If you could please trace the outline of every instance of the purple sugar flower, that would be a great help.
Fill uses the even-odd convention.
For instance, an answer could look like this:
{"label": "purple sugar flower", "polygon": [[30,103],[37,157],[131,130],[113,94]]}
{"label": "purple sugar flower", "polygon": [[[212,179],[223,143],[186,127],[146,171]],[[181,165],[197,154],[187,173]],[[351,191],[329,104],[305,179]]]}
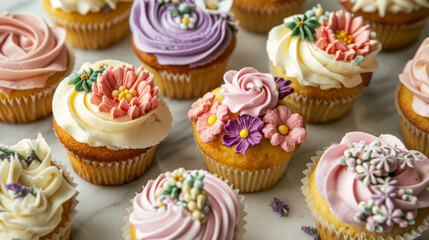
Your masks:
{"label": "purple sugar flower", "polygon": [[30,193],[35,196],[36,196],[36,191],[34,187],[29,187],[23,186],[19,183],[9,183],[11,184],[7,184],[5,187],[6,190],[11,190],[15,192],[14,200],[21,197],[25,197],[28,194]]}
{"label": "purple sugar flower", "polygon": [[260,142],[263,137],[260,131],[261,131],[264,126],[264,122],[258,117],[253,117],[248,115],[239,116],[236,120],[229,120],[224,127],[226,134],[222,136],[224,145],[230,147],[237,144],[235,151],[236,153],[240,153],[244,155],[246,151],[250,146],[254,146],[260,143]]}
{"label": "purple sugar flower", "polygon": [[290,94],[294,92],[294,89],[290,86],[289,86],[292,82],[293,81],[282,79],[284,78],[278,77],[274,77],[275,83],[276,81],[276,86],[278,86],[279,98],[279,100],[283,99],[285,97]]}
{"label": "purple sugar flower", "polygon": [[278,198],[274,197],[272,201],[271,199],[270,205],[275,213],[279,213],[280,217],[284,216],[288,216],[288,213],[289,209],[288,205],[284,203],[285,202],[279,200]]}

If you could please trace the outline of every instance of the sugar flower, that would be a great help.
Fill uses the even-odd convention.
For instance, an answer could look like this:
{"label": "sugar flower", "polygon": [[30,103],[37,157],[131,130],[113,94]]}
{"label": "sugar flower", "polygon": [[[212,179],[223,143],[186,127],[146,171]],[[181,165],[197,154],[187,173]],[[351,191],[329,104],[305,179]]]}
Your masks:
{"label": "sugar flower", "polygon": [[278,77],[274,77],[275,83],[276,81],[276,86],[279,93],[279,100],[280,100],[294,92],[294,89],[290,86],[289,86],[292,82],[293,81],[282,79],[284,78]]}
{"label": "sugar flower", "polygon": [[145,71],[141,66],[139,69],[135,70],[133,66],[128,67],[128,66],[123,65],[116,67],[109,67],[104,73],[99,75],[97,82],[92,85],[93,94],[91,95],[90,102],[95,105],[97,105],[100,112],[109,112],[113,119],[127,115],[128,115],[131,120],[135,119],[146,114],[159,106],[160,100],[158,96],[158,87],[154,87],[153,76],[147,71]]}
{"label": "sugar flower", "polygon": [[236,120],[229,120],[225,126],[225,130],[226,134],[222,136],[223,140],[223,144],[231,148],[233,145],[237,145],[235,151],[236,153],[240,153],[244,155],[246,151],[250,146],[254,146],[260,143],[263,137],[260,132],[264,126],[264,122],[258,117],[253,117],[248,115],[239,116]]}
{"label": "sugar flower", "polygon": [[197,132],[201,134],[200,137],[203,142],[207,143],[212,141],[216,139],[216,136],[220,134],[223,130],[226,122],[229,118],[227,106],[222,104],[217,100],[212,106],[210,110],[199,117],[198,116],[196,128]]}
{"label": "sugar flower", "polygon": [[276,108],[272,110],[267,110],[266,114],[263,118],[265,125],[262,131],[264,134],[265,138],[269,139],[272,145],[276,146],[280,145],[283,150],[290,152],[295,149],[295,145],[303,142],[307,134],[305,128],[303,128],[303,120],[302,116],[296,113],[292,114],[290,110],[286,107],[281,105]]}
{"label": "sugar flower", "polygon": [[309,39],[314,42],[314,38],[315,28],[319,26],[320,26],[320,24],[317,19],[313,18],[308,19],[307,15],[302,16],[304,17],[297,16],[293,17],[293,21],[285,23],[285,26],[291,30],[290,36],[297,36],[303,39]]}
{"label": "sugar flower", "polygon": [[355,17],[352,13],[340,11],[330,13],[328,22],[323,22],[322,26],[315,29],[316,33],[316,46],[323,50],[329,54],[335,54],[335,60],[351,61],[360,56],[360,62],[368,54],[376,43],[376,41],[371,39],[370,25],[364,25],[363,18],[361,17]]}
{"label": "sugar flower", "polygon": [[200,98],[195,102],[191,105],[191,109],[188,112],[188,118],[193,121],[197,119],[200,115],[208,111],[209,111],[210,108],[213,101],[215,97],[215,94],[211,92],[207,92],[202,98]]}
{"label": "sugar flower", "polygon": [[234,0],[196,0],[195,2],[198,8],[199,8],[204,12],[208,14],[217,14],[230,12],[229,11],[232,6]]}

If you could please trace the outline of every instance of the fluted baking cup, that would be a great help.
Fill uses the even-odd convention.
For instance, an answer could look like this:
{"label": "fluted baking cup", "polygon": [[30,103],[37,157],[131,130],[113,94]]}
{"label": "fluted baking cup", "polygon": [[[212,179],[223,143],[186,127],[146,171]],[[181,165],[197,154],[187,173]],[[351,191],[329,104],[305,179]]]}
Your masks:
{"label": "fluted baking cup", "polygon": [[112,162],[102,162],[81,158],[68,150],[66,151],[68,155],[75,172],[84,179],[89,182],[98,185],[121,185],[132,181],[143,175],[151,165],[153,161],[157,147],[156,145],[149,148],[145,153],[130,159]]}
{"label": "fluted baking cup", "polygon": [[229,59],[229,56],[213,64],[210,64],[202,68],[189,69],[186,73],[176,73],[166,70],[158,70],[152,67],[147,64],[143,63],[144,68],[148,69],[154,76],[155,84],[160,87],[162,94],[170,98],[181,99],[191,99],[199,97],[219,86],[222,81],[226,66]]}
{"label": "fluted baking cup", "polygon": [[402,25],[394,24],[381,24],[367,21],[366,23],[370,25],[371,30],[377,33],[377,38],[382,44],[382,50],[394,50],[406,47],[408,46],[418,39],[427,22],[427,18],[422,20],[414,23],[408,24],[400,24]]}
{"label": "fluted baking cup", "polygon": [[429,228],[429,215],[424,218],[420,225],[419,225],[414,228],[409,232],[405,232],[401,235],[384,237],[378,236],[366,236],[366,232],[362,232],[353,236],[350,235],[349,230],[341,228],[337,230],[334,224],[330,224],[317,210],[312,196],[311,195],[309,187],[309,178],[312,173],[315,169],[317,161],[323,153],[323,151],[318,151],[316,156],[311,157],[312,162],[307,164],[307,169],[303,171],[305,177],[300,181],[304,184],[301,188],[308,206],[315,220],[321,239],[342,240],[361,240],[365,239],[372,240],[411,240],[421,236],[422,232]]}
{"label": "fluted baking cup", "polygon": [[349,97],[338,100],[327,100],[323,99],[311,98],[300,95],[296,93],[293,93],[285,98],[279,101],[279,103],[288,107],[292,110],[301,114],[307,123],[326,123],[338,119],[342,117],[349,112],[353,105],[356,100],[357,100],[361,93],[356,94]]}
{"label": "fluted baking cup", "polygon": [[302,7],[305,1],[301,0],[293,0],[291,1],[284,1],[280,4],[275,6],[256,6],[251,4],[241,3],[238,1],[234,1],[233,6],[230,11],[234,13],[235,20],[236,18],[239,22],[239,25],[247,30],[259,33],[267,33],[274,27],[282,24],[284,18],[301,12]]}
{"label": "fluted baking cup", "polygon": [[[131,9],[130,7],[124,12],[119,14],[113,18],[102,21],[87,24],[68,20],[64,18],[58,17],[51,13],[53,8],[49,6],[45,6],[49,16],[54,25],[65,28],[67,33],[66,37],[68,42],[74,47],[82,49],[98,49],[107,47],[121,40],[129,31],[129,17]],[[83,15],[82,18],[90,18],[92,15]]]}
{"label": "fluted baking cup", "polygon": [[[246,214],[247,216],[246,207],[247,207],[244,202],[245,197],[239,194],[240,191],[238,189],[234,189],[234,193],[235,193],[239,202],[240,208],[240,217],[238,234],[237,239],[242,240],[240,239],[244,239],[244,233],[247,231],[244,227],[247,222],[245,219]],[[122,235],[124,239],[125,240],[133,240],[132,235],[132,226],[129,221],[130,214],[133,212],[133,207],[131,207],[126,209],[128,213],[126,217],[123,219],[126,223],[124,227],[122,227]],[[232,187],[234,187],[232,185],[228,184],[228,180],[220,179],[222,180],[226,183]],[[129,201],[133,204],[133,198]],[[214,174],[213,175],[217,177],[217,176],[218,175]]]}
{"label": "fluted baking cup", "polygon": [[54,231],[54,232],[49,234],[50,237],[41,237],[41,239],[39,240],[66,240],[70,239],[70,235],[72,222],[73,218],[77,212],[75,208],[77,207],[78,201],[76,198],[77,197],[79,193],[76,189],[77,184],[73,182],[74,178],[70,176],[70,172],[66,170],[66,166],[61,163],[60,162],[53,159],[52,160],[52,161],[56,167],[58,167],[61,171],[64,177],[70,185],[74,188],[76,192],[70,200],[63,204],[63,206],[66,204],[70,206],[70,212],[66,215],[67,219],[64,221],[60,222],[61,226],[57,226],[57,227]]}
{"label": "fluted baking cup", "polygon": [[227,166],[220,163],[201,151],[205,162],[206,167],[208,172],[215,174],[220,177],[227,180],[235,188],[239,189],[243,193],[248,193],[261,191],[269,188],[277,183],[283,175],[290,160],[290,159],[279,165],[269,168],[265,169],[248,171],[249,170],[241,170],[237,168]]}

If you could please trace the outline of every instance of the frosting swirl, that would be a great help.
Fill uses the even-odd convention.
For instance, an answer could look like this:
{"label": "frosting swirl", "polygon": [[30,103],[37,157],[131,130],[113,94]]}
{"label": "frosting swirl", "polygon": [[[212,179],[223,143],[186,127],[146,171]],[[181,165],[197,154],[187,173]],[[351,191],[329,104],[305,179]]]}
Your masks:
{"label": "frosting swirl", "polygon": [[414,96],[413,100],[412,105],[413,110],[418,114],[424,117],[429,117],[429,38],[426,38],[421,45],[417,51],[413,59],[408,61],[403,71],[399,76],[400,81],[412,92]]}
{"label": "frosting swirl", "polygon": [[[352,88],[362,83],[361,73],[374,72],[378,67],[378,63],[374,58],[381,49],[381,44],[377,42],[365,57],[363,61],[358,64],[354,64],[350,61],[342,61],[333,59],[337,56],[333,54],[329,54],[316,46],[316,43],[308,39],[303,39],[297,36],[291,36],[291,31],[282,24],[272,29],[269,34],[267,44],[267,50],[270,61],[280,70],[286,72],[287,77],[296,79],[300,85],[317,87],[324,89],[340,88],[343,86],[347,88]],[[292,22],[294,16],[284,19],[285,22]],[[371,39],[374,39],[374,34],[372,33]]]}
{"label": "frosting swirl", "polygon": [[117,5],[120,2],[131,1],[133,0],[49,0],[51,4],[54,9],[58,8],[63,10],[66,12],[78,12],[82,15],[86,15],[87,13],[92,12],[109,11],[109,9],[115,9]]}
{"label": "frosting swirl", "polygon": [[[54,95],[53,102],[53,111],[54,117],[58,125],[70,134],[76,141],[90,145],[92,147],[104,146],[113,150],[135,148],[146,148],[157,144],[167,136],[168,131],[171,127],[172,117],[167,105],[163,100],[158,102],[156,108],[132,120],[131,121],[128,114],[121,117],[113,115],[109,111],[105,112],[99,111],[99,106],[90,102],[93,92],[75,91],[75,86],[68,84],[70,77],[66,77],[59,85]],[[111,60],[103,60],[93,64],[85,63],[78,72],[92,68],[99,69],[105,65],[113,67],[124,65],[130,66],[122,62]],[[118,84],[112,88],[118,89]],[[112,108],[111,111],[116,111],[116,108]],[[146,105],[142,108],[146,109]],[[94,83],[93,87],[97,86]],[[106,99],[106,96],[101,97]],[[142,98],[142,103],[145,102]]]}
{"label": "frosting swirl", "polygon": [[[406,13],[410,13],[414,11],[417,11],[424,7],[429,8],[429,2],[426,0],[354,0],[354,5],[352,9],[353,12],[360,11],[372,13],[377,11],[380,17],[384,17],[388,13],[392,13],[394,14],[402,12]],[[350,1],[348,0],[341,0],[344,1]]]}
{"label": "frosting swirl", "polygon": [[50,28],[41,18],[34,14],[29,13],[23,14],[17,14],[3,13],[0,18],[0,92],[7,95],[13,90],[24,90],[44,87],[48,78],[56,72],[66,70],[67,60],[67,53],[65,45],[65,32],[63,28],[55,27]]}
{"label": "frosting swirl", "polygon": [[[352,132],[345,135],[340,144],[335,144],[329,147],[320,158],[316,170],[316,185],[319,193],[328,203],[331,210],[339,220],[350,225],[365,225],[369,231],[390,231],[395,223],[403,227],[407,227],[416,215],[419,208],[429,207],[429,193],[426,189],[429,185],[429,158],[416,151],[408,151],[399,139],[389,134],[378,137],[362,132]],[[374,212],[368,211],[368,207]]]}
{"label": "frosting swirl", "polygon": [[211,208],[206,223],[202,224],[198,221],[193,219],[190,213],[181,209],[175,205],[171,205],[163,212],[155,211],[154,206],[156,203],[156,195],[157,189],[160,189],[167,180],[165,174],[161,174],[156,180],[149,181],[144,188],[142,193],[138,194],[134,199],[133,204],[134,209],[129,220],[132,225],[136,227],[136,235],[137,239],[221,239],[236,239],[240,217],[240,207],[235,193],[227,184],[209,173],[205,172],[205,177],[203,181],[204,185],[204,189],[207,193]]}
{"label": "frosting swirl", "polygon": [[[130,17],[130,27],[133,34],[133,41],[137,48],[146,53],[155,55],[159,64],[166,65],[188,65],[192,67],[202,66],[212,61],[222,54],[230,42],[233,34],[226,21],[217,15],[211,15],[204,13],[202,9],[196,8],[194,12],[188,18],[194,20],[192,29],[183,26],[177,23],[170,13],[169,8],[153,0],[135,0],[133,5]],[[193,0],[184,0],[180,2],[194,6],[195,4]],[[178,6],[173,4],[170,6]]]}
{"label": "frosting swirl", "polygon": [[279,98],[277,89],[276,88],[276,84],[272,75],[268,74],[260,73],[256,70],[252,68],[244,68],[239,71],[228,71],[224,76],[225,83],[222,87],[220,94],[224,98],[222,103],[228,107],[231,112],[235,113],[240,112],[240,115],[249,115],[255,117],[263,115],[267,109],[271,109],[275,107]]}
{"label": "frosting swirl", "polygon": [[[63,211],[62,204],[72,198],[76,191],[67,181],[64,181],[62,173],[57,167],[52,165],[51,160],[51,149],[40,134],[36,140],[25,139],[10,147],[1,145],[0,154],[0,186],[1,190],[0,205],[0,238],[5,240],[24,239],[37,239],[48,234],[54,230],[61,221]],[[33,189],[32,193],[26,194],[16,195],[14,191],[10,190],[9,184],[17,186],[22,185]],[[9,152],[14,152],[11,156]]]}

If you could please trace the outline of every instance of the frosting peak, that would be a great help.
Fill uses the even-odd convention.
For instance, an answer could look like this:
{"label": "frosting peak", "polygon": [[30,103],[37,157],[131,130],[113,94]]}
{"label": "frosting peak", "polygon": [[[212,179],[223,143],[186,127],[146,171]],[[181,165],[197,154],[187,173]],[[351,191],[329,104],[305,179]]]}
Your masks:
{"label": "frosting peak", "polygon": [[4,13],[0,15],[0,92],[7,95],[13,90],[24,90],[44,87],[47,79],[56,72],[65,71],[67,64],[67,53],[65,45],[65,31],[63,28],[55,27],[50,28],[41,18],[36,15],[31,13],[19,14]]}
{"label": "frosting peak", "polygon": [[413,59],[409,61],[406,65],[403,71],[399,76],[400,81],[412,92],[414,96],[413,100],[412,105],[413,110],[418,114],[424,117],[429,117],[429,38],[426,38],[421,45],[417,51]]}
{"label": "frosting peak", "polygon": [[419,208],[429,207],[429,193],[426,189],[429,185],[429,159],[421,153],[413,150],[407,150],[401,141],[392,135],[382,135],[378,138],[370,134],[359,132],[352,132],[345,135],[340,144],[334,144],[327,149],[320,158],[316,170],[316,185],[320,194],[328,203],[331,210],[339,220],[350,225],[366,225],[367,231],[389,232],[396,223],[403,228],[413,224]]}

